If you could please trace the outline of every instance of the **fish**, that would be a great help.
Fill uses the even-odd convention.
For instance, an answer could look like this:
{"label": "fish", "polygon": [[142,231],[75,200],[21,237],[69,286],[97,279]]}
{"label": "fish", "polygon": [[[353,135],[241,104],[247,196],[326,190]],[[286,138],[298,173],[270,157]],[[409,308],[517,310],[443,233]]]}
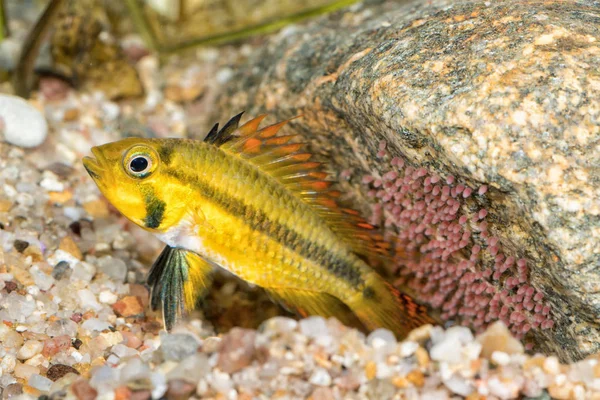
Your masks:
{"label": "fish", "polygon": [[266,114],[259,115],[240,125],[243,112],[233,116],[220,130],[217,123],[202,140],[178,138],[146,138],[130,137],[91,148],[92,156],[83,157],[83,165],[105,198],[130,221],[153,234],[166,245],[151,267],[147,280],[151,291],[150,305],[153,311],[161,309],[164,327],[168,331],[200,304],[210,288],[216,269],[223,268],[247,283],[262,288],[273,301],[302,317],[317,315],[327,318],[334,317],[344,324],[354,326],[357,322],[370,331],[380,328],[390,329],[397,337],[404,337],[412,330],[424,324],[434,324],[426,306],[418,303],[408,295],[399,291],[371,266],[367,260],[390,262],[392,249],[375,226],[369,223],[355,210],[345,206],[321,162],[314,161],[296,134],[277,134],[292,118],[260,128]]}

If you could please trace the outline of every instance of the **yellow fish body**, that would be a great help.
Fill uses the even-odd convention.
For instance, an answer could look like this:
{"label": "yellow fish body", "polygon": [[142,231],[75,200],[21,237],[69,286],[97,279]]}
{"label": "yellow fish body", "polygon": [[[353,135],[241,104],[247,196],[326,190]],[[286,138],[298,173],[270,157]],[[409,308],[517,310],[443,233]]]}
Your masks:
{"label": "yellow fish body", "polygon": [[417,326],[433,322],[424,308],[394,289],[363,260],[362,256],[388,257],[389,251],[384,242],[355,211],[340,207],[336,199],[340,193],[331,189],[325,173],[319,171],[319,163],[309,161],[310,154],[301,151],[302,144],[289,143],[294,136],[275,136],[286,121],[259,129],[263,115],[239,126],[240,114],[233,118],[220,130],[215,126],[203,141],[180,139],[151,139],[129,138],[92,148],[95,158],[85,157],[83,161],[86,169],[106,198],[127,218],[156,236],[167,245],[152,267],[147,281],[152,288],[151,307],[156,310],[161,302],[165,329],[170,330],[180,317],[193,308],[209,287],[214,266],[224,268],[247,282],[264,288],[273,299],[304,316],[310,315],[333,316],[348,324],[355,316],[369,329],[388,328],[401,337]]}

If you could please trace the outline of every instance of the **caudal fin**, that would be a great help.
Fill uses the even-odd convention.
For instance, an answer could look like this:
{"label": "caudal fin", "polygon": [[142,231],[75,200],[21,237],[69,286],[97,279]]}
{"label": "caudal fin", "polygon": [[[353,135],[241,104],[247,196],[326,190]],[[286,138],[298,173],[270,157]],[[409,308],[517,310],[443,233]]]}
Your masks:
{"label": "caudal fin", "polygon": [[426,324],[434,324],[438,323],[429,315],[427,307],[417,303],[408,295],[401,293],[378,275],[373,272],[367,280],[367,285],[354,303],[349,305],[362,322],[370,331],[379,328],[385,328],[394,332],[399,339],[403,338],[412,330]]}

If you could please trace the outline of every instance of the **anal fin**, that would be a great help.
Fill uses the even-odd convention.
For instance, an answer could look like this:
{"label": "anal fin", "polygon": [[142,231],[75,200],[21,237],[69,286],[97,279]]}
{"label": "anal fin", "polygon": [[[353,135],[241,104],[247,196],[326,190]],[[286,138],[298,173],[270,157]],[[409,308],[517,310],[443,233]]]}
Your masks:
{"label": "anal fin", "polygon": [[294,312],[305,318],[312,315],[317,315],[326,318],[334,317],[346,326],[364,329],[364,326],[352,311],[340,300],[330,294],[314,291],[297,289],[279,288],[263,288],[272,300],[280,304],[290,312]]}
{"label": "anal fin", "polygon": [[194,309],[199,299],[205,295],[212,283],[213,268],[211,264],[195,253],[183,249],[166,246],[152,266],[147,281],[151,288],[151,309],[156,311],[161,303],[165,330],[170,331],[177,321],[188,312]]}

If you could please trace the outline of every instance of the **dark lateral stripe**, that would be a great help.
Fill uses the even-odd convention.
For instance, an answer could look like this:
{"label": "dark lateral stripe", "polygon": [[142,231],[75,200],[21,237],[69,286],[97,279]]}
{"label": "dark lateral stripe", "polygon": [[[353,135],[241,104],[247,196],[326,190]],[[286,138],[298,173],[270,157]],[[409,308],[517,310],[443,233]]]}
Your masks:
{"label": "dark lateral stripe", "polygon": [[229,213],[245,221],[252,227],[305,258],[323,266],[336,276],[345,280],[354,286],[358,286],[364,283],[359,270],[345,262],[327,249],[303,237],[297,231],[269,219],[263,211],[239,200],[228,196],[223,192],[207,183],[191,177],[178,171],[168,169],[163,172],[185,184],[190,184],[204,196],[210,199]]}
{"label": "dark lateral stripe", "polygon": [[144,225],[148,228],[155,229],[159,227],[163,220],[166,207],[166,203],[157,197],[154,190],[151,186],[142,186],[141,190],[144,196],[146,215],[144,219]]}

